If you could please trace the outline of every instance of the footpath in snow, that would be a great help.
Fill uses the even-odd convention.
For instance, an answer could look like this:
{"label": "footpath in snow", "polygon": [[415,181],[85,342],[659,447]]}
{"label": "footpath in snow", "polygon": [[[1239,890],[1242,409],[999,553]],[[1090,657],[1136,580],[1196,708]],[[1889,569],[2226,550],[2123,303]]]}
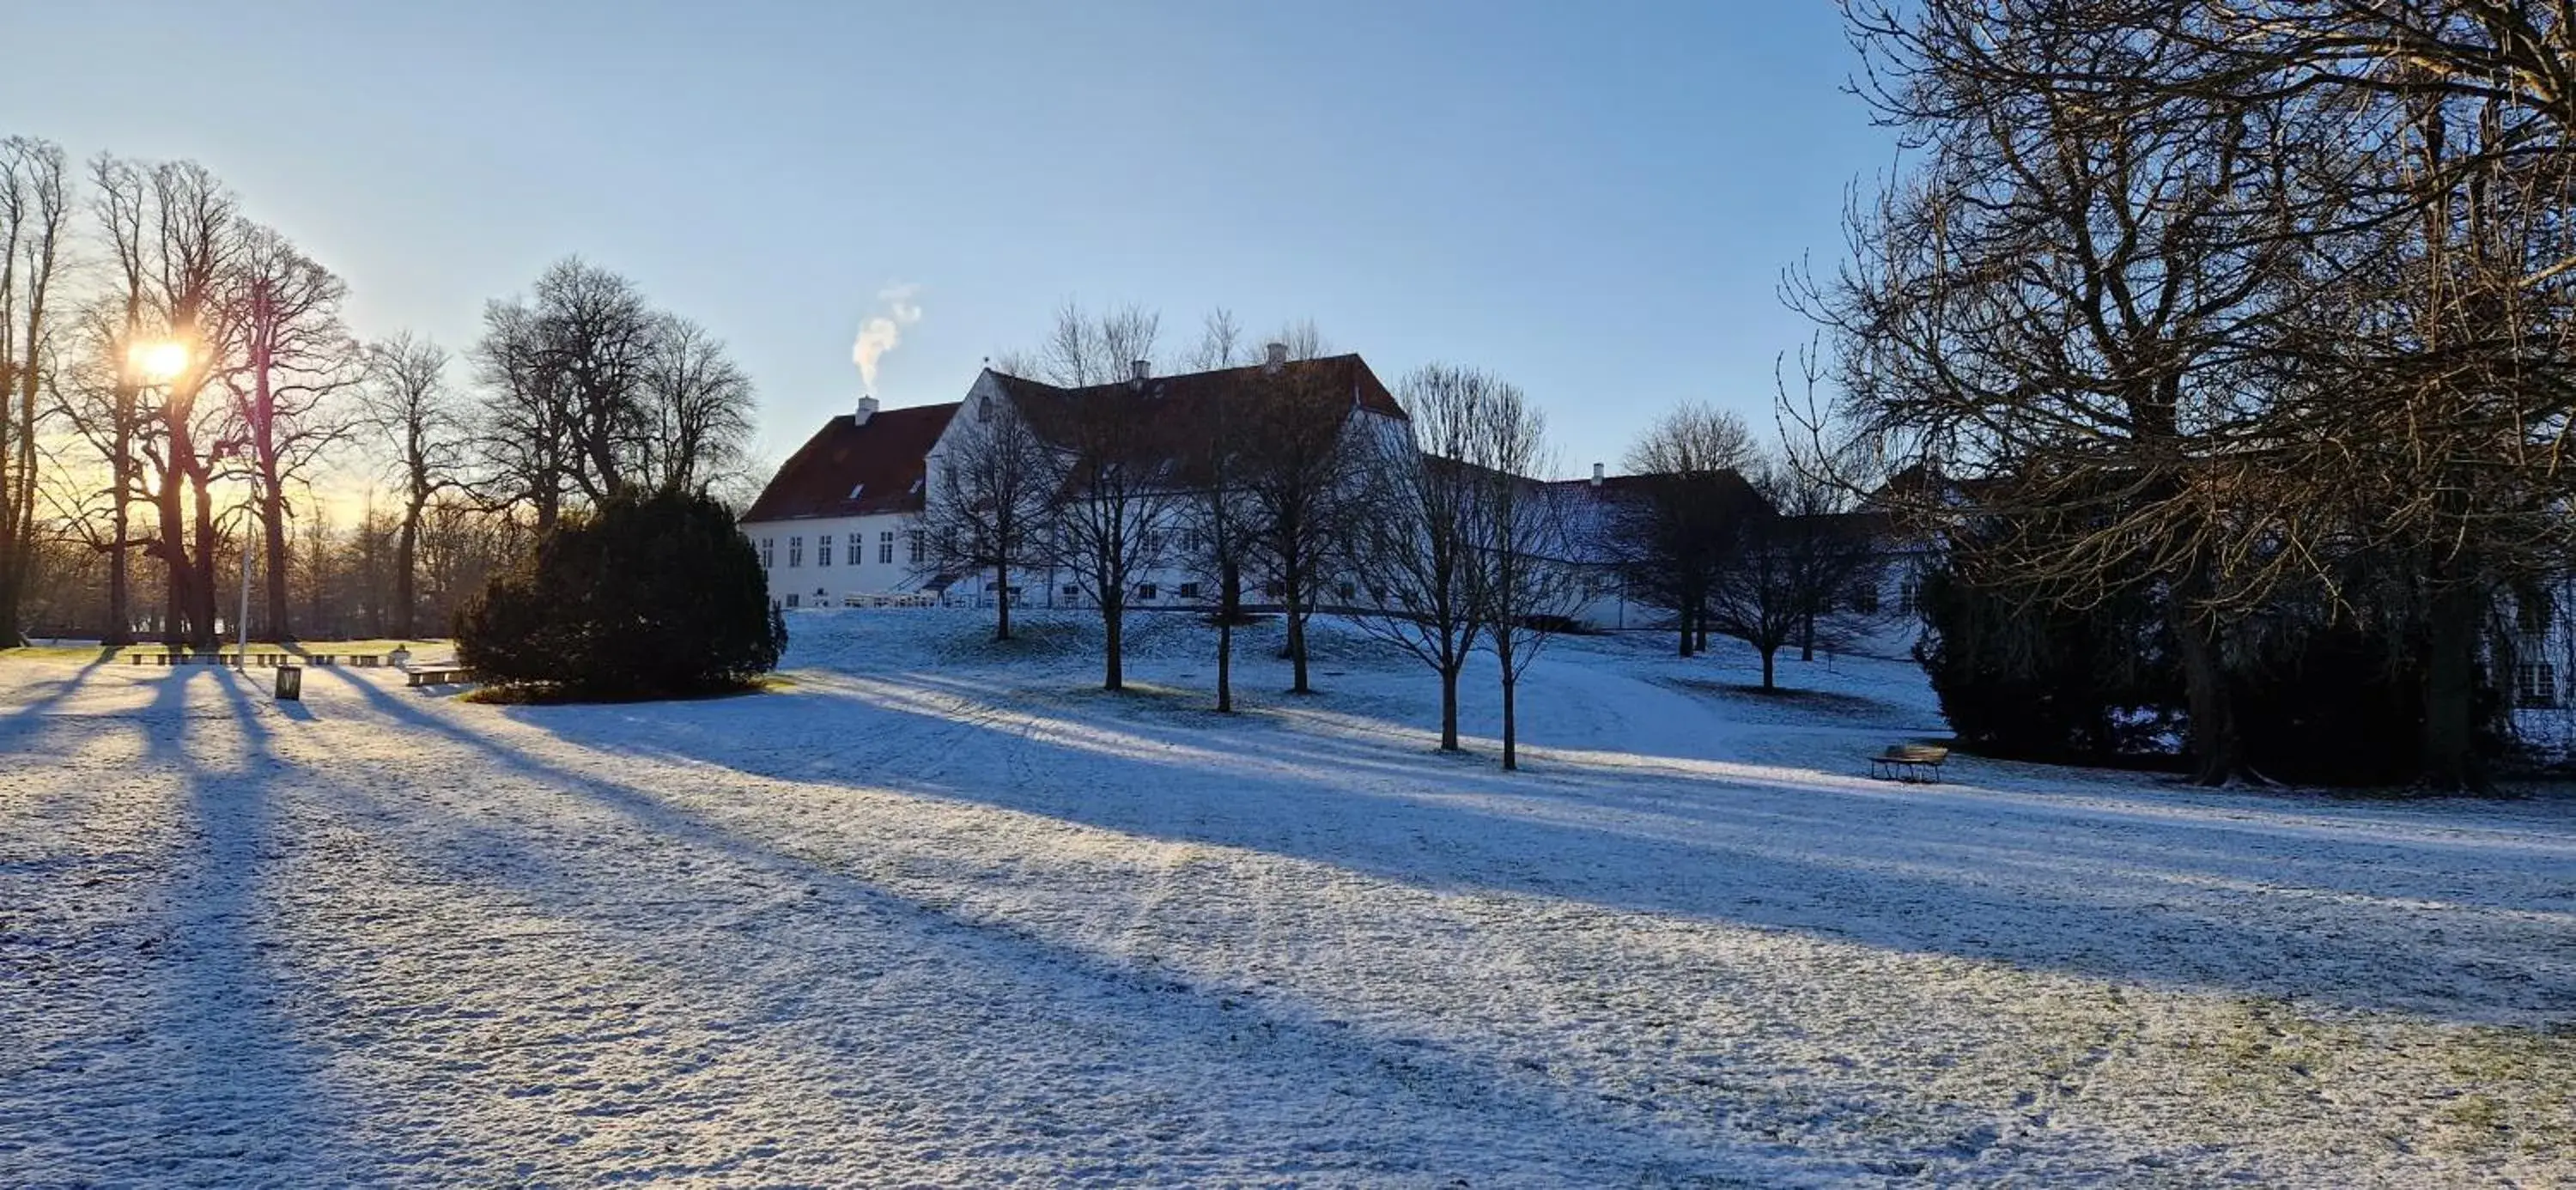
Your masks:
{"label": "footpath in snow", "polygon": [[2047,1184],[2560,1185],[2576,1170],[2576,798],[2418,802],[2186,791],[2150,779],[1957,758],[1938,787],[1868,781],[1865,754],[1941,728],[1911,664],[1854,657],[1781,667],[1798,697],[1745,694],[1747,658],[1669,659],[1649,636],[1557,641],[1523,688],[1527,773],[1498,771],[1490,672],[1469,674],[1470,756],[1436,755],[1429,672],[1339,625],[1319,625],[1316,697],[1289,698],[1273,627],[1245,633],[1239,717],[1209,713],[1211,634],[1184,617],[1142,617],[1125,695],[1099,693],[1083,622],[1040,616],[1007,648],[964,612],[799,614],[782,692],[692,703],[502,709],[407,689],[380,671],[308,670],[303,704],[273,704],[252,675],[0,659],[0,1185],[582,1182],[1563,1185]]}

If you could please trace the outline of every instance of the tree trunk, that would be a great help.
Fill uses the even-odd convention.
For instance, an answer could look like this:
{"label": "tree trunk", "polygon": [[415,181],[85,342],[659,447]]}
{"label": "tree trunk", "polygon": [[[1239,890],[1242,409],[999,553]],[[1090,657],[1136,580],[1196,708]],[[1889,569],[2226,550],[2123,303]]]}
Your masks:
{"label": "tree trunk", "polygon": [[1220,616],[1216,678],[1216,710],[1220,713],[1232,713],[1234,709],[1231,690],[1232,623]]}
{"label": "tree trunk", "polygon": [[996,642],[1010,641],[1010,586],[1008,582],[1009,566],[1008,561],[999,561],[995,568],[996,581],[997,621]]}
{"label": "tree trunk", "polygon": [[130,515],[126,499],[121,495],[115,500],[112,516],[112,539],[108,562],[107,621],[103,628],[103,645],[119,647],[132,643],[132,616],[129,604],[130,558],[125,541],[130,528]]}
{"label": "tree trunk", "polygon": [[1517,768],[1516,729],[1516,680],[1512,675],[1508,660],[1505,660],[1502,687],[1502,712],[1503,769],[1514,772]]}
{"label": "tree trunk", "polygon": [[[286,500],[272,492],[260,494],[260,519],[266,540],[262,550],[269,555],[259,561],[268,579],[268,634],[259,637],[265,641],[291,641],[296,635],[286,619],[286,542]],[[317,574],[323,559],[311,559]],[[246,568],[251,560],[246,557],[242,561]]]}
{"label": "tree trunk", "polygon": [[1312,694],[1309,678],[1307,644],[1305,634],[1305,619],[1301,609],[1301,589],[1293,577],[1286,587],[1287,646],[1292,664],[1292,694]]}
{"label": "tree trunk", "polygon": [[1218,612],[1217,709],[1220,713],[1232,713],[1234,709],[1231,688],[1232,628],[1241,614],[1240,567],[1231,561],[1220,564],[1220,604]]}
{"label": "tree trunk", "polygon": [[1762,691],[1769,692],[1775,690],[1775,663],[1777,646],[1771,646],[1761,649]]}
{"label": "tree trunk", "polygon": [[197,622],[191,633],[199,647],[211,648],[221,644],[218,627],[220,599],[215,574],[219,542],[210,490],[210,477],[204,472],[192,468],[189,475],[190,490],[193,497],[196,550],[191,583]]}
{"label": "tree trunk", "polygon": [[156,500],[160,532],[155,549],[165,567],[165,614],[161,633],[164,643],[174,649],[189,644],[186,626],[194,604],[189,588],[193,579],[186,554],[185,522],[179,476],[175,468],[167,468],[161,475],[161,488]]}
{"label": "tree trunk", "polygon": [[1683,658],[1694,656],[1692,628],[1692,613],[1686,601],[1683,606],[1677,610],[1678,640],[1678,655]]}
{"label": "tree trunk", "polygon": [[398,639],[407,641],[415,635],[417,594],[415,571],[419,528],[422,515],[422,507],[415,504],[407,508],[406,516],[397,538],[394,610],[392,629]]}
{"label": "tree trunk", "polygon": [[1456,752],[1461,750],[1459,739],[1459,699],[1458,692],[1460,672],[1455,668],[1441,670],[1442,720],[1440,751]]}
{"label": "tree trunk", "polygon": [[[264,640],[284,642],[295,638],[290,626],[288,591],[289,562],[283,498],[270,481],[263,481],[270,484],[261,495],[261,511],[264,533],[264,563],[266,619]],[[319,558],[313,560],[318,575]]]}
{"label": "tree trunk", "polygon": [[1801,652],[1800,661],[1813,663],[1815,646],[1815,614],[1810,610],[1802,616],[1801,631]]}
{"label": "tree trunk", "polygon": [[2232,702],[2216,636],[2207,623],[2189,613],[2185,599],[2177,595],[2168,614],[2185,672],[2192,780],[2201,786],[2224,786],[2241,768],[2241,746],[2232,712]]}
{"label": "tree trunk", "polygon": [[1123,690],[1123,590],[1104,594],[1101,602],[1106,648],[1104,689],[1110,691]]}
{"label": "tree trunk", "polygon": [[2442,792],[2483,792],[2489,780],[2475,749],[2476,663],[2479,609],[2478,591],[2468,583],[2438,579],[2432,601],[2426,671],[2421,781]]}

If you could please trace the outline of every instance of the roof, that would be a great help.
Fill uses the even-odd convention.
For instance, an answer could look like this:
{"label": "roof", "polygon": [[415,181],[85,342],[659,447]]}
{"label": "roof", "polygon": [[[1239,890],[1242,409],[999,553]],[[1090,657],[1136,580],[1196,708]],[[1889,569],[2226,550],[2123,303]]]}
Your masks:
{"label": "roof", "polygon": [[[1581,478],[1549,481],[1552,486],[1590,496],[1598,502],[1607,503],[1646,498],[1657,484],[1673,478],[1664,474],[1625,474],[1605,476],[1599,479]],[[1724,493],[1724,499],[1738,508],[1769,508],[1769,503],[1740,472],[1731,467],[1708,473],[1708,481]]]}
{"label": "roof", "polygon": [[1070,389],[1000,372],[989,373],[1040,437],[1067,446],[1077,437],[1073,411],[1105,402],[1141,402],[1151,409],[1137,424],[1144,427],[1145,439],[1138,444],[1144,453],[1171,461],[1165,481],[1185,489],[1207,484],[1208,444],[1214,440],[1214,426],[1220,409],[1254,410],[1294,393],[1299,399],[1326,397],[1337,403],[1347,393],[1349,406],[1406,422],[1410,417],[1357,353],[1272,365],[1257,365],[1121,381]]}
{"label": "roof", "polygon": [[920,511],[923,504],[921,489],[927,454],[960,407],[960,402],[879,410],[862,425],[852,414],[834,417],[787,460],[740,520],[747,523]]}
{"label": "roof", "polygon": [[1221,396],[1258,401],[1265,390],[1283,385],[1351,392],[1354,406],[1399,420],[1410,420],[1400,404],[1359,355],[1354,353],[1285,363],[1275,370],[1264,364],[1148,378],[1140,383],[1127,379],[1073,390],[998,372],[992,373],[1008,394],[1039,422],[1040,433],[1048,432],[1045,411],[1051,407],[1097,399],[1121,399],[1135,394],[1156,401],[1170,412],[1158,420],[1194,422]]}

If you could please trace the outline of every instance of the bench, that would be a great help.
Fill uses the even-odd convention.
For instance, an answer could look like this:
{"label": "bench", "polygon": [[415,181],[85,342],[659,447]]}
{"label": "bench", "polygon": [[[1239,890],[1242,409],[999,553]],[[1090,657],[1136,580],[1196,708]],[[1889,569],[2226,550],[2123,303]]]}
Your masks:
{"label": "bench", "polygon": [[448,667],[444,668],[422,668],[411,670],[407,676],[407,687],[441,686],[475,681],[471,671],[463,668]]}
{"label": "bench", "polygon": [[1947,747],[1926,745],[1895,745],[1870,758],[1872,777],[1903,781],[1909,783],[1935,783],[1950,751]]}

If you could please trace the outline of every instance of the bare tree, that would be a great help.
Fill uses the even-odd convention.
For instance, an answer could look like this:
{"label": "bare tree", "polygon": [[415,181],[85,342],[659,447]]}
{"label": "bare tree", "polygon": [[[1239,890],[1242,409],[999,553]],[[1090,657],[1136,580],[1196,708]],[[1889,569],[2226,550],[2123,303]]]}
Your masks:
{"label": "bare tree", "polygon": [[390,462],[402,503],[392,560],[389,629],[397,638],[419,636],[419,553],[423,521],[435,499],[461,486],[466,459],[465,428],[443,379],[449,354],[430,340],[406,332],[369,346],[367,401],[373,427],[393,447]]}
{"label": "bare tree", "polygon": [[1054,391],[1023,396],[1018,410],[1057,454],[1051,469],[1063,477],[1050,518],[1053,561],[1072,574],[1077,588],[1098,610],[1104,629],[1104,689],[1122,690],[1125,612],[1134,581],[1166,558],[1185,493],[1179,482],[1180,444],[1149,383],[1160,317],[1133,305],[1093,316],[1068,301],[1035,359]]}
{"label": "bare tree", "polygon": [[1357,622],[1366,630],[1403,647],[1435,672],[1441,685],[1440,750],[1458,751],[1459,678],[1484,629],[1486,608],[1478,599],[1479,534],[1490,512],[1483,506],[1505,479],[1474,463],[1494,429],[1489,423],[1509,388],[1485,373],[1434,364],[1416,371],[1402,383],[1402,402],[1411,418],[1415,455],[1392,465],[1379,479],[1383,491],[1349,543],[1352,570],[1369,576],[1375,598]]}
{"label": "bare tree", "polygon": [[1503,768],[1518,769],[1517,692],[1520,680],[1554,634],[1569,624],[1590,596],[1590,582],[1576,563],[1579,552],[1562,489],[1530,479],[1548,466],[1543,415],[1515,387],[1500,384],[1493,389],[1471,439],[1467,462],[1483,478],[1474,530],[1477,564],[1472,572],[1486,647],[1495,657],[1500,675],[1503,717]]}
{"label": "bare tree", "polygon": [[63,269],[71,209],[65,155],[58,145],[26,137],[0,139],[0,649],[23,643],[22,600],[33,570],[37,526],[39,395],[48,387],[60,319],[52,290]]}
{"label": "bare tree", "polygon": [[473,350],[479,380],[485,391],[484,470],[495,501],[531,507],[541,530],[554,524],[569,497],[595,502],[644,476],[645,444],[653,433],[645,392],[668,321],[625,278],[574,257],[559,261],[542,273],[528,298],[488,303],[484,335]]}
{"label": "bare tree", "polygon": [[972,398],[929,463],[914,575],[927,585],[950,586],[961,580],[990,575],[996,597],[996,641],[1011,640],[1011,594],[1014,575],[1041,566],[1049,559],[1053,512],[1066,483],[1060,458],[1013,403],[985,394]]}
{"label": "bare tree", "polygon": [[1704,647],[1709,626],[1703,616],[1709,592],[1720,576],[1739,525],[1759,510],[1759,503],[1740,473],[1759,453],[1750,432],[1736,415],[1703,404],[1677,408],[1651,426],[1629,450],[1626,462],[1634,477],[1613,503],[1603,528],[1605,548],[1633,592],[1675,611],[1679,655],[1687,657]]}
{"label": "bare tree", "polygon": [[[2316,254],[2320,229],[2342,224],[2356,155],[2337,151],[2341,115],[2296,103],[2296,94],[2220,68],[2193,41],[2205,13],[2196,6],[2146,6],[2091,0],[2042,15],[2003,0],[1944,0],[1891,25],[1875,12],[1852,22],[1870,61],[1873,104],[1923,144],[1921,168],[1853,220],[1854,261],[1830,286],[1805,288],[1800,300],[1837,338],[1846,421],[1941,482],[1920,484],[1908,513],[1929,525],[1956,520],[1971,489],[1975,515],[2006,530],[1999,549],[2022,580],[2063,604],[2086,607],[2135,582],[2161,589],[2189,688],[2191,749],[2197,780],[2221,783],[2243,769],[2224,662],[2232,630],[2313,555],[2301,475],[2276,453],[2300,435],[2302,377],[2277,334],[2339,269]],[[2182,102],[2154,102],[2161,80],[2198,79]],[[2057,531],[2073,513],[2089,530],[2070,538]]]}
{"label": "bare tree", "polygon": [[[1253,518],[1241,483],[1246,410],[1241,407],[1243,393],[1237,386],[1220,386],[1213,391],[1203,415],[1206,423],[1200,448],[1204,485],[1196,499],[1186,502],[1180,510],[1189,560],[1217,585],[1216,711],[1232,714],[1234,706],[1232,678],[1235,628],[1244,618],[1242,591],[1248,545],[1243,527]],[[1231,312],[1220,307],[1205,318],[1201,339],[1188,361],[1196,372],[1229,369],[1247,363],[1242,332]]]}
{"label": "bare tree", "polygon": [[724,344],[694,322],[667,314],[658,321],[641,382],[645,431],[638,468],[644,485],[696,494],[742,471],[753,424],[755,397],[751,380],[731,359]]}
{"label": "bare tree", "polygon": [[1810,658],[1817,643],[1839,648],[1862,627],[1853,616],[1852,591],[1865,583],[1874,590],[1879,570],[1879,552],[1867,527],[1856,522],[1838,488],[1818,473],[1803,471],[1782,459],[1758,463],[1751,481],[1770,508],[1737,521],[1725,562],[1706,596],[1706,619],[1712,630],[1752,646],[1761,658],[1762,690],[1776,690],[1776,655],[1782,647],[1799,642]]}
{"label": "bare tree", "polygon": [[218,617],[214,565],[219,540],[211,489],[221,460],[222,426],[230,412],[223,401],[204,399],[235,361],[224,354],[238,339],[226,321],[225,289],[242,246],[243,224],[234,200],[213,175],[192,161],[145,165],[103,157],[93,164],[93,195],[118,287],[119,328],[111,343],[121,356],[153,340],[170,339],[187,349],[186,365],[156,385],[159,402],[140,401],[147,418],[132,446],[142,461],[135,474],[157,514],[156,531],[139,544],[163,563],[166,608],[161,633],[168,644],[212,645]]}
{"label": "bare tree", "polygon": [[255,511],[265,536],[265,630],[270,639],[291,639],[288,590],[288,484],[297,483],[325,449],[343,440],[359,419],[337,398],[357,381],[361,361],[339,312],[347,288],[340,279],[269,228],[245,225],[232,271],[226,279],[224,326],[240,341],[227,349],[240,363],[223,376],[233,400],[226,432],[225,452],[243,456],[253,479]]}
{"label": "bare tree", "polygon": [[[1353,428],[1356,397],[1339,371],[1297,359],[1295,344],[1274,342],[1260,374],[1246,386],[1234,473],[1251,518],[1242,524],[1246,553],[1262,568],[1282,607],[1294,694],[1312,693],[1305,627],[1334,563],[1347,554],[1347,544],[1367,519],[1373,468],[1384,459],[1377,442]],[[1308,323],[1296,337],[1311,349],[1322,345]]]}

